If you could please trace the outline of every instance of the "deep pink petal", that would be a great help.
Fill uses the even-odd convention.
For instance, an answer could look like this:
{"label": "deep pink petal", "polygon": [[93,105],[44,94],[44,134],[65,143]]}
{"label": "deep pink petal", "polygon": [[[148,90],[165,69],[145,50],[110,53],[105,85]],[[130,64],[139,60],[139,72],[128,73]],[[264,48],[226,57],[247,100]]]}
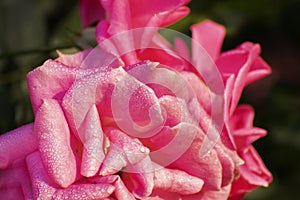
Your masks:
{"label": "deep pink petal", "polygon": [[254,115],[254,111],[252,107],[248,105],[242,105],[237,107],[230,119],[230,126],[232,130],[237,130],[243,128],[251,128],[253,125]]}
{"label": "deep pink petal", "polygon": [[260,186],[262,186],[267,187],[268,185],[272,180],[272,176],[271,174],[266,167],[260,157],[256,151],[253,147],[249,147],[241,156],[245,161],[245,164],[239,167],[238,169],[240,174],[240,178],[233,182],[232,187],[231,195],[232,199],[241,199],[247,192],[251,191]]}
{"label": "deep pink petal", "polygon": [[33,132],[33,123],[31,123],[18,128],[0,136],[0,169],[5,168],[18,158],[23,158],[28,154],[36,150],[38,145],[37,144],[37,140],[34,133]]}
{"label": "deep pink petal", "polygon": [[75,181],[76,175],[76,163],[74,155],[70,145],[70,133],[69,128],[63,113],[62,109],[56,100],[44,99],[43,103],[37,112],[34,126],[35,132],[38,138],[39,151],[47,172],[52,179],[61,187],[67,187]]}
{"label": "deep pink petal", "polygon": [[250,128],[247,128],[241,129],[234,131],[233,132],[235,142],[238,148],[238,151],[241,151],[249,146],[255,141],[262,137],[266,136],[267,133],[266,130],[260,128],[254,127]]}
{"label": "deep pink petal", "polygon": [[[193,25],[191,28],[193,40],[203,47],[211,57],[214,60],[219,57],[222,45],[225,35],[225,28],[221,25],[209,20],[206,20],[198,24]],[[198,58],[199,54],[198,56],[197,48],[193,48],[192,50],[193,60]]]}
{"label": "deep pink petal", "polygon": [[224,77],[228,77],[233,74],[234,78],[234,84],[232,90],[232,95],[230,101],[230,111],[229,109],[230,116],[234,112],[243,90],[246,85],[270,73],[270,69],[268,65],[259,57],[261,50],[259,45],[246,42],[239,47],[235,49],[221,54],[221,55],[216,62],[219,69],[223,76]]}
{"label": "deep pink petal", "polygon": [[189,0],[162,1],[156,0],[150,2],[146,0],[130,0],[131,10],[132,28],[147,26],[166,26],[171,24],[188,14],[189,10],[183,6],[189,2]]}

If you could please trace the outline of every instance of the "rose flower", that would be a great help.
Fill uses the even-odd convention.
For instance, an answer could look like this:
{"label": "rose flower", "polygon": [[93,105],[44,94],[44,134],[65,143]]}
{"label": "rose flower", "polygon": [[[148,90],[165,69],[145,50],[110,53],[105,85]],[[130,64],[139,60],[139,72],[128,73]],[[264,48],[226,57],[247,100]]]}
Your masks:
{"label": "rose flower", "polygon": [[111,199],[126,200],[134,199],[153,200],[240,199],[248,192],[260,186],[267,186],[273,178],[252,145],[254,141],[266,134],[265,130],[253,126],[254,112],[250,106],[238,105],[244,87],[270,73],[270,68],[260,56],[260,45],[248,42],[244,43],[235,49],[221,53],[221,48],[225,33],[224,27],[208,20],[192,26],[191,51],[186,44],[187,36],[175,37],[173,46],[159,34],[159,29],[169,33],[175,33],[170,30],[161,28],[177,21],[189,13],[189,9],[183,5],[189,2],[181,0],[167,1],[145,0],[113,1],[97,0],[80,1],[82,22],[85,27],[97,21],[96,32],[98,47],[69,55],[60,53],[56,60],[50,59],[27,75],[28,86],[35,118],[34,122],[23,126],[0,136],[0,196],[4,199]]}

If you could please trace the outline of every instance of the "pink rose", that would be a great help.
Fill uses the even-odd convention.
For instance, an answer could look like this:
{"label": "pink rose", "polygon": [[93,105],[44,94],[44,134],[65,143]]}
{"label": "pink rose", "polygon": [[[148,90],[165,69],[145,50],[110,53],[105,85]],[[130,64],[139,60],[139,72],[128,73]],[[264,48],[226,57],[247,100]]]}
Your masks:
{"label": "pink rose", "polygon": [[191,54],[184,41],[187,37],[176,38],[173,47],[157,33],[158,29],[176,21],[187,14],[188,10],[184,5],[187,1],[109,1],[85,1],[81,0],[81,14],[84,27],[97,20],[96,37],[100,46],[70,55],[60,54],[56,60],[48,60],[41,66],[30,72],[27,77],[30,95],[35,117],[34,122],[0,136],[0,196],[5,198],[26,199],[116,199],[120,200],[141,199],[146,200],[241,199],[245,193],[259,186],[267,186],[273,178],[250,143],[267,134],[263,129],[255,128],[252,124],[254,113],[249,106],[237,106],[243,87],[270,73],[270,67],[259,57],[260,49],[258,44],[246,43],[233,50],[222,53],[220,51],[225,33],[224,27],[211,21],[206,21],[192,26]]}

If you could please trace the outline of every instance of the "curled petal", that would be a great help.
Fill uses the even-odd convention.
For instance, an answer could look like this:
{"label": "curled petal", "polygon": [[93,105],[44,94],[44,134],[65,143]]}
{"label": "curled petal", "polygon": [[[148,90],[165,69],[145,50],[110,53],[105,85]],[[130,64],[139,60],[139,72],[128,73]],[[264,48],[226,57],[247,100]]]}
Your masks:
{"label": "curled petal", "polygon": [[239,167],[238,170],[240,174],[240,178],[233,182],[232,186],[231,195],[233,197],[242,197],[248,192],[260,186],[262,186],[267,187],[272,180],[272,176],[271,174],[266,167],[258,154],[255,149],[251,146],[242,153],[241,156],[245,162],[245,164]]}
{"label": "curled petal", "polygon": [[23,158],[30,153],[36,150],[38,145],[37,144],[37,140],[34,133],[33,132],[33,123],[31,123],[18,128],[0,136],[0,169],[8,167],[12,162],[19,158]]}
{"label": "curled petal", "polygon": [[45,99],[43,103],[37,113],[34,128],[38,138],[39,151],[44,164],[48,174],[59,186],[63,187],[67,187],[75,181],[76,173],[76,163],[74,155],[70,145],[70,132],[65,118],[62,109],[56,100]]}
{"label": "curled petal", "polygon": [[229,110],[230,116],[234,112],[241,95],[242,91],[246,85],[256,80],[265,76],[271,72],[269,67],[259,56],[261,49],[259,45],[246,42],[239,47],[235,49],[221,54],[221,55],[216,61],[217,66],[224,77],[228,77],[234,74],[234,81],[232,89],[232,95],[230,99],[230,106]]}

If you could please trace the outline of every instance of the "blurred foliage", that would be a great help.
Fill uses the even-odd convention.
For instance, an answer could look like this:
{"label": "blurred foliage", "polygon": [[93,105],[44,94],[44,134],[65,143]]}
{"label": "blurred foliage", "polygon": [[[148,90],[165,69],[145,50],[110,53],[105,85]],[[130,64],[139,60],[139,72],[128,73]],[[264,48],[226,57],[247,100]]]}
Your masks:
{"label": "blurred foliage", "polygon": [[[269,132],[268,136],[254,143],[274,177],[274,181],[269,188],[259,188],[245,197],[250,200],[285,199],[296,199],[300,194],[298,187],[300,183],[300,67],[300,19],[299,15],[300,5],[300,0],[247,0],[243,1],[237,0],[194,0],[189,5],[191,9],[191,14],[181,21],[169,27],[190,35],[189,26],[208,18],[216,21],[226,26],[227,34],[224,44],[224,50],[233,48],[245,41],[251,41],[260,43],[263,50],[262,54],[265,59],[272,67],[273,71],[272,75],[247,87],[242,98],[242,103],[252,104],[256,112],[255,125],[266,128]],[[0,134],[33,120],[33,116],[27,90],[26,75],[32,69],[40,65],[47,59],[56,57],[55,49],[69,52],[73,52],[92,45],[89,41],[93,30],[87,30],[82,34],[79,16],[78,2],[74,0],[67,0],[63,1],[57,0],[48,1],[44,0],[0,0],[0,7]]]}

